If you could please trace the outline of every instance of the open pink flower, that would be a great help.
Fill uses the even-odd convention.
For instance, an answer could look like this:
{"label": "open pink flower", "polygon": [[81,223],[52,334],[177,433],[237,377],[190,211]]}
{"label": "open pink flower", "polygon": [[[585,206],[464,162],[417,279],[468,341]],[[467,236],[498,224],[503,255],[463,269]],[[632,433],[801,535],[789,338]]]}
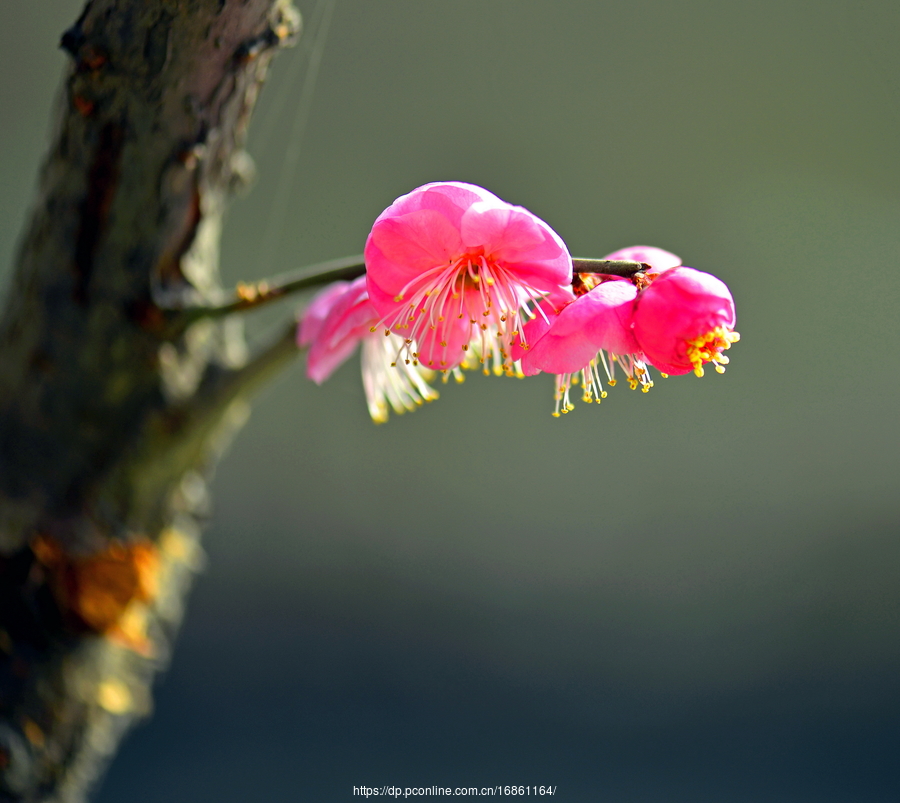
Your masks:
{"label": "open pink flower", "polygon": [[548,309],[548,305],[543,303],[543,310],[548,313],[547,318],[539,315],[525,325],[524,330],[530,345],[527,350],[519,343],[514,344],[513,355],[520,358],[524,375],[534,375],[543,371],[556,374],[572,373],[579,371],[597,356],[598,351],[606,350],[620,355],[640,351],[631,331],[631,314],[638,287],[628,280],[606,281],[557,310]]}
{"label": "open pink flower", "polygon": [[459,182],[438,182],[422,186],[397,200],[376,219],[365,246],[369,296],[378,313],[381,325],[403,337],[407,354],[427,367],[445,371],[463,363],[471,346],[483,355],[498,351],[504,368],[511,370],[510,347],[519,334],[522,310],[546,294],[572,282],[572,262],[563,240],[545,223],[525,209],[504,202],[483,188]]}
{"label": "open pink flower", "polygon": [[380,316],[368,298],[364,276],[350,283],[340,282],[332,284],[313,299],[298,329],[298,346],[308,346],[307,375],[318,384],[322,384],[353,352],[358,344],[362,342],[362,374],[370,415],[378,424],[387,420],[389,405],[398,414],[439,397],[426,381],[431,373],[414,361],[398,360],[397,356],[403,346],[403,340],[397,336],[372,333],[372,327],[378,323]]}
{"label": "open pink flower", "polygon": [[683,374],[692,371],[698,376],[703,376],[705,363],[712,362],[718,372],[724,372],[729,357],[721,353],[739,339],[738,333],[734,332],[735,316],[734,302],[728,287],[713,275],[686,267],[678,267],[662,274],[640,293],[635,304],[633,318],[634,335],[648,362],[666,374]]}

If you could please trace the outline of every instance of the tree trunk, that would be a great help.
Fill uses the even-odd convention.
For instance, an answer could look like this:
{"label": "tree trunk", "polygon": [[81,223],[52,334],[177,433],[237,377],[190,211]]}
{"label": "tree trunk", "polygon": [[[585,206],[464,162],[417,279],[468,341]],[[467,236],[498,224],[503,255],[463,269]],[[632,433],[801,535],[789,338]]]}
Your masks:
{"label": "tree trunk", "polygon": [[197,532],[206,507],[206,477],[226,439],[245,418],[247,392],[296,353],[291,331],[259,355],[248,359],[239,322],[189,318],[188,308],[220,298],[217,253],[222,214],[229,194],[248,177],[249,159],[241,148],[254,103],[273,53],[298,33],[300,19],[288,0],[92,0],[61,42],[73,58],[53,143],[42,172],[38,201],[23,238],[0,334],[0,801],[80,800],[104,767],[125,730],[148,711],[153,674],[164,664],[186,592],[201,557]]}

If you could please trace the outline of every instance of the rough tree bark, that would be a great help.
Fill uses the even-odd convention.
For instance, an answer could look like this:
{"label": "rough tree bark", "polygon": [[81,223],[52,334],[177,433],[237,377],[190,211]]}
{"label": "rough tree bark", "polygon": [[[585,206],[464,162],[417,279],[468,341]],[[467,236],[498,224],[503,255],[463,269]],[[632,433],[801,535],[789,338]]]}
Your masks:
{"label": "rough tree bark", "polygon": [[246,394],[295,354],[291,331],[260,354],[248,357],[240,329],[228,317],[197,320],[190,307],[221,301],[216,260],[221,218],[228,195],[247,178],[248,159],[241,148],[251,111],[272,54],[299,33],[299,17],[288,0],[91,0],[61,43],[72,57],[53,145],[42,171],[38,201],[24,236],[0,329],[0,780],[0,801],[80,800],[104,767],[125,730],[148,710],[153,675],[163,664],[199,554],[198,529],[205,510],[206,476],[229,433],[244,419]]}

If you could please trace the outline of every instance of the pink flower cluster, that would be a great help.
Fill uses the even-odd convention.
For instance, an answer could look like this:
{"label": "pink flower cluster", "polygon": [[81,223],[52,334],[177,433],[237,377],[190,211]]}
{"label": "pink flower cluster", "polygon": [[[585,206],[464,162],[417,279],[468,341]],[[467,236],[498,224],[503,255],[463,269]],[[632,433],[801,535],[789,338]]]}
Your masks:
{"label": "pink flower cluster", "polygon": [[438,396],[427,382],[434,370],[462,378],[460,369],[482,364],[485,371],[520,376],[545,372],[557,375],[555,416],[573,409],[568,394],[573,385],[582,384],[584,401],[604,399],[601,371],[613,387],[618,364],[632,388],[650,389],[648,363],[666,374],[696,373],[700,377],[707,362],[721,372],[729,359],[722,353],[736,340],[734,304],[727,287],[712,275],[682,266],[678,256],[654,247],[636,246],[612,253],[604,259],[643,262],[646,269],[631,278],[582,273],[573,278],[573,262],[563,241],[547,224],[523,208],[507,204],[484,189],[455,181],[427,184],[398,199],[375,220],[365,248],[366,275],[351,283],[341,282],[326,288],[311,304],[298,331],[298,344],[309,347],[307,375],[320,384],[362,343],[363,375],[370,411],[375,421],[385,421],[389,406],[399,413]]}
{"label": "pink flower cluster", "polygon": [[520,361],[525,376],[545,372],[557,375],[555,416],[574,409],[568,394],[573,385],[582,384],[584,402],[600,401],[608,395],[602,388],[601,368],[609,385],[614,387],[616,364],[623,369],[631,388],[647,391],[654,385],[647,369],[649,364],[659,369],[664,376],[692,372],[703,377],[705,363],[712,363],[718,372],[724,372],[728,357],[722,353],[740,338],[733,329],[735,322],[734,302],[726,285],[712,275],[681,265],[680,257],[660,249],[636,245],[610,254],[603,259],[643,262],[649,269],[632,280],[610,276],[583,277],[579,294],[555,304],[545,302],[546,317],[534,319],[525,326],[526,342],[514,345],[513,356]]}

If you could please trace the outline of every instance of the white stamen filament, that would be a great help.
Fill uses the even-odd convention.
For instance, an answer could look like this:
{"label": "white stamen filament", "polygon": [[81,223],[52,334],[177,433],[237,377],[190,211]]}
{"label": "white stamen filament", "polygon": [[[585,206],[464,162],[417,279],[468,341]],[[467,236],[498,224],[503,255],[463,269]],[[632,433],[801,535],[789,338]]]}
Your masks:
{"label": "white stamen filament", "polygon": [[[392,331],[403,330],[408,342],[399,349],[409,353],[409,341],[423,342],[427,333],[435,332],[432,339],[443,346],[434,367],[442,369],[459,361],[459,355],[447,353],[448,328],[455,326],[470,327],[466,343],[480,349],[482,361],[489,356],[493,361],[493,372],[515,375],[516,370],[509,357],[514,339],[520,337],[522,346],[527,348],[520,324],[520,313],[531,319],[537,315],[528,307],[533,305],[546,321],[547,315],[536,302],[546,294],[524,283],[504,266],[481,255],[464,255],[451,263],[425,270],[407,283],[395,297],[395,301],[402,304],[396,313],[383,319],[378,323]],[[397,365],[402,365],[398,354]]]}
{"label": "white stamen filament", "polygon": [[426,383],[426,379],[433,373],[422,368],[416,359],[408,362],[399,355],[410,352],[410,346],[402,337],[392,334],[387,339],[381,336],[364,338],[362,342],[362,375],[370,415],[375,422],[382,423],[388,419],[388,404],[398,414],[413,410],[424,402],[438,398],[438,393]]}

